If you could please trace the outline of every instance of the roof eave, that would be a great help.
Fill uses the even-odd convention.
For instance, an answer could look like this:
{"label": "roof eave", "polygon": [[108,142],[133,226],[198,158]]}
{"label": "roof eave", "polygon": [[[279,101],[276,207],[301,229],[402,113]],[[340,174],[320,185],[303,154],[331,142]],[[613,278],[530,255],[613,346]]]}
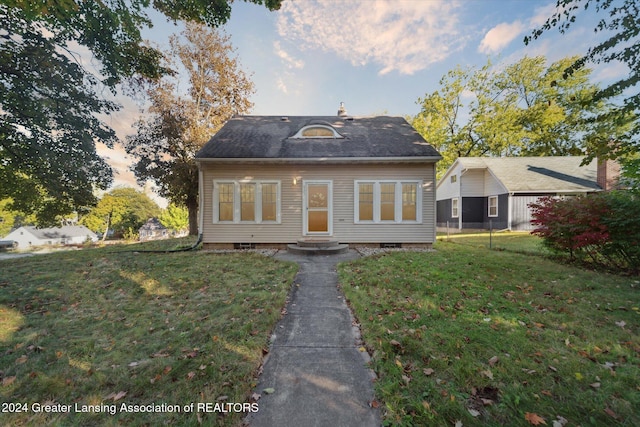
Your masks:
{"label": "roof eave", "polygon": [[328,157],[306,158],[196,158],[196,163],[243,163],[266,164],[341,164],[356,163],[360,164],[375,163],[435,163],[443,158],[440,156],[415,156],[411,157]]}

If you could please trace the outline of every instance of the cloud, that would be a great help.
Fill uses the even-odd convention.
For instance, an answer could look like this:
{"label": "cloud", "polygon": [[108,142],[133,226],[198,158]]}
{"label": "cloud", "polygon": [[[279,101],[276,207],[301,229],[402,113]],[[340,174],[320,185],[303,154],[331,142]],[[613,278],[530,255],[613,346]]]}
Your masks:
{"label": "cloud", "polygon": [[494,27],[486,33],[478,48],[479,52],[487,54],[495,53],[500,51],[505,47],[527,28],[521,21],[518,20],[512,23],[501,23]]}
{"label": "cloud", "polygon": [[463,47],[467,38],[462,36],[458,13],[459,3],[443,0],[419,1],[386,1],[382,0],[339,2],[328,0],[312,0],[303,2],[284,1],[279,13],[277,26],[280,36],[296,44],[303,50],[320,50],[333,53],[357,66],[376,64],[380,69],[379,74],[385,74],[396,71],[402,74],[412,74],[442,60]]}
{"label": "cloud", "polygon": [[289,53],[282,48],[279,41],[275,41],[274,44],[274,50],[277,56],[281,58],[288,68],[293,69],[300,69],[304,68],[304,61],[293,58]]}

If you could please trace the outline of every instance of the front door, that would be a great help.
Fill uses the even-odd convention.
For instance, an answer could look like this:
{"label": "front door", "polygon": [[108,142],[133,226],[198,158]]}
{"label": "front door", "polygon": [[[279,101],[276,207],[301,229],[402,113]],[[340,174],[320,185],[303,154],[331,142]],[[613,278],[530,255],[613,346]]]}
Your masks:
{"label": "front door", "polygon": [[323,235],[328,236],[332,234],[332,181],[304,181],[304,235]]}

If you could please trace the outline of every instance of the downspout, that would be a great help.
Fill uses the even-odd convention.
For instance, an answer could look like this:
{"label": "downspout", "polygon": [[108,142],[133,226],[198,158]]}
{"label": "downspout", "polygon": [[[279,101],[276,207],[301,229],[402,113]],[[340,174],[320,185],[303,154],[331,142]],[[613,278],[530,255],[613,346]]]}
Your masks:
{"label": "downspout", "polygon": [[506,194],[508,194],[508,222],[507,227],[509,231],[512,231],[512,218],[513,214],[512,209],[512,199],[514,194],[515,193],[511,192]]}
{"label": "downspout", "polygon": [[201,166],[201,162],[197,162],[198,170],[198,195],[199,199],[198,212],[198,240],[202,242],[203,236],[203,227],[204,195],[204,181],[203,183],[204,175]]}

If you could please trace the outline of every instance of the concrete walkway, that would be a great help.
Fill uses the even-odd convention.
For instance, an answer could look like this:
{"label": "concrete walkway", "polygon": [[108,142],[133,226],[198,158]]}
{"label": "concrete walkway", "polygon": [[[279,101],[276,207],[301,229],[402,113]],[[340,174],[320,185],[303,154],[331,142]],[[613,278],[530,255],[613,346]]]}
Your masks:
{"label": "concrete walkway", "polygon": [[[300,266],[287,307],[287,313],[276,327],[270,350],[257,385],[255,392],[261,395],[258,412],[249,415],[245,421],[252,427],[349,426],[375,427],[381,424],[379,412],[369,406],[373,398],[373,382],[375,375],[366,365],[368,353],[359,351],[359,332],[353,325],[351,312],[337,286],[336,263],[354,259],[359,256],[354,250],[342,255],[318,256],[293,255],[285,252],[278,253],[275,258],[298,262]],[[272,389],[272,393],[265,393],[264,389]]]}

